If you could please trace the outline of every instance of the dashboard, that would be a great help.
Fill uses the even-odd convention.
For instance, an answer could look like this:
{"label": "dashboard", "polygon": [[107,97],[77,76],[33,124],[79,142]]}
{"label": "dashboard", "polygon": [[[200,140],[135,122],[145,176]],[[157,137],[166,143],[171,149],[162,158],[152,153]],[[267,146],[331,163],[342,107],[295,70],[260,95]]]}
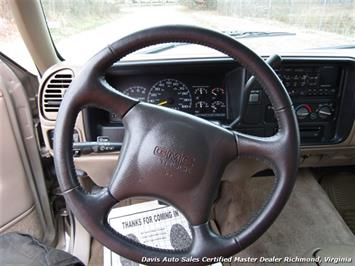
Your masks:
{"label": "dashboard", "polygon": [[[262,87],[257,82],[247,89],[246,85],[251,75],[243,66],[227,57],[207,58],[131,61],[117,62],[105,72],[105,79],[114,89],[145,102],[182,111],[247,134],[264,137],[271,136],[277,132],[278,127],[271,104]],[[284,57],[281,63],[273,68],[283,83],[293,103],[299,126],[302,150],[308,152],[304,155],[312,166],[317,161],[323,161],[328,165],[332,163],[347,163],[355,160],[355,155],[351,147],[355,147],[355,62],[354,58],[302,57]],[[74,141],[83,143],[76,156],[84,155],[84,149],[89,152],[110,152],[119,150],[125,134],[124,125],[116,114],[92,107],[81,110],[74,133]],[[42,79],[39,98],[41,109],[41,127],[45,146],[51,151],[56,116],[60,103],[79,68],[72,67],[65,62],[49,70]],[[98,145],[98,141],[108,143]],[[115,146],[108,145],[115,142]],[[333,157],[340,161],[333,161]]]}
{"label": "dashboard", "polygon": [[[244,87],[251,76],[246,69],[233,60],[218,60],[190,60],[154,62],[128,62],[114,64],[106,73],[106,80],[114,88],[130,96],[146,102],[186,112],[245,133],[263,137],[275,134],[278,128],[271,105],[261,86],[257,82],[248,91]],[[350,79],[354,70],[354,62],[350,60],[316,59],[309,60],[293,58],[284,60],[274,70],[284,84],[292,100],[298,120],[302,145],[328,145],[342,142],[349,135],[354,119],[354,92],[350,84],[354,84]],[[98,137],[107,135],[110,140],[117,142],[122,142],[124,131],[123,125],[116,115],[105,111],[89,108],[84,113],[85,133],[91,141]]]}

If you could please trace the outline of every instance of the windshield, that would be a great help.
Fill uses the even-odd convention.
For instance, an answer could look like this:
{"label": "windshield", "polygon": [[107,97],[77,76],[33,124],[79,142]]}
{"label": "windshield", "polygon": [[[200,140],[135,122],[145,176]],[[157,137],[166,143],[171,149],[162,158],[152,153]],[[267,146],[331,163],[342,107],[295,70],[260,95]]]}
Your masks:
{"label": "windshield", "polygon": [[[83,62],[93,55],[106,45],[124,36],[141,29],[153,26],[172,24],[185,24],[196,25],[211,28],[229,34],[261,55],[266,55],[274,53],[284,54],[309,50],[326,49],[336,50],[341,48],[349,50],[349,54],[354,54],[355,34],[355,1],[351,0],[257,0],[146,0],[91,0],[87,1],[79,0],[74,1],[56,0],[42,0],[47,22],[54,42],[60,54],[66,59]],[[158,48],[157,53],[175,54],[202,53],[203,49],[190,49],[183,45],[172,45],[163,49]],[[156,52],[149,50],[150,54]]]}

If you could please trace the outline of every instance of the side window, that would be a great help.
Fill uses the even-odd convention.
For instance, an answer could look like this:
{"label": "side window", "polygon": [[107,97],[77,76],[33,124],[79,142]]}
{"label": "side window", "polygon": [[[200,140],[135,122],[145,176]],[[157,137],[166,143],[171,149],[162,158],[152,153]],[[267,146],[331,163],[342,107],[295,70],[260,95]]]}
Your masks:
{"label": "side window", "polygon": [[0,0],[0,50],[1,52],[27,70],[35,74],[37,71],[32,59],[24,43],[16,25],[15,20],[13,16],[10,4],[9,4],[11,0]]}

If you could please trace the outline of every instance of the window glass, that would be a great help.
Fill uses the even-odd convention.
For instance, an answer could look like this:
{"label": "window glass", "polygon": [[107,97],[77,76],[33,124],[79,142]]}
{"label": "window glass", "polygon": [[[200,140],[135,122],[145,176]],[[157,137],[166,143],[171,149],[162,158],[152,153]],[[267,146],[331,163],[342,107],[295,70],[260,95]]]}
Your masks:
{"label": "window glass", "polygon": [[24,68],[33,73],[38,73],[32,59],[27,49],[17,28],[9,3],[10,0],[0,0],[0,51]]}

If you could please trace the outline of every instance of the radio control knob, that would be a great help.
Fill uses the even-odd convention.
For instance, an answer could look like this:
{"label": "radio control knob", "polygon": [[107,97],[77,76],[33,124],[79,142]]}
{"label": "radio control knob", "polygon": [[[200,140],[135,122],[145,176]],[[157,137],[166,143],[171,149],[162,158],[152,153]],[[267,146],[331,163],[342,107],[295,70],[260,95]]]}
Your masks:
{"label": "radio control knob", "polygon": [[328,106],[323,106],[319,108],[318,112],[318,116],[322,119],[327,119],[331,117],[332,115],[332,111],[330,107]]}

